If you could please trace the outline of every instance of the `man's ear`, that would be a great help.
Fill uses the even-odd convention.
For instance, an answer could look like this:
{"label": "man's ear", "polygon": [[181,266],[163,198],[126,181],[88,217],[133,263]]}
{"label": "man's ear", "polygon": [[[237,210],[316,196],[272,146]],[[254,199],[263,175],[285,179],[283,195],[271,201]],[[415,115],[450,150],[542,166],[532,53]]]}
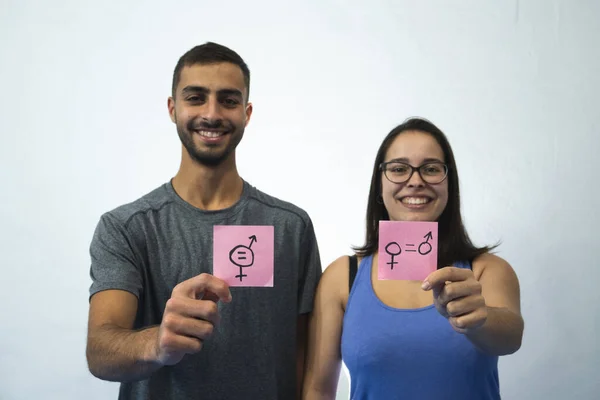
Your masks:
{"label": "man's ear", "polygon": [[168,100],[168,110],[170,117],[170,118],[173,123],[177,123],[176,122],[175,101],[173,97],[169,97]]}
{"label": "man's ear", "polygon": [[247,126],[251,118],[252,113],[253,111],[253,107],[252,103],[248,102],[246,105],[246,109],[245,111],[246,117],[245,126]]}

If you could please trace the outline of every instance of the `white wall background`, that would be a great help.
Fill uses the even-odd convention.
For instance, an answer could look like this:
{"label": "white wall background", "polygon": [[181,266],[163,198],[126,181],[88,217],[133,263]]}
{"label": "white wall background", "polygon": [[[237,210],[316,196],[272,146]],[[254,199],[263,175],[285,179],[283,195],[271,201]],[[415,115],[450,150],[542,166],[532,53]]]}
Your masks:
{"label": "white wall background", "polygon": [[[0,294],[0,400],[116,398],[117,385],[95,379],[86,370],[85,349],[89,278],[89,242],[100,213],[141,196],[176,174],[180,155],[177,134],[168,117],[166,105],[174,65],[181,54],[195,45],[212,39],[238,51],[251,67],[254,115],[238,153],[241,174],[260,189],[304,207],[315,221],[324,266],[361,241],[369,180],[376,149],[388,130],[411,115],[430,118],[448,134],[457,156],[466,223],[476,244],[504,241],[498,252],[514,266],[521,280],[526,331],[521,351],[500,361],[502,395],[507,399],[594,399],[600,390],[597,368],[600,363],[597,229],[600,222],[598,178],[600,65],[600,2],[591,0],[485,1],[345,1],[325,0],[305,2],[253,1],[66,1],[2,0],[0,4],[0,133],[0,176],[2,183],[0,202],[1,289]],[[347,398],[347,377],[341,378],[339,399]]]}

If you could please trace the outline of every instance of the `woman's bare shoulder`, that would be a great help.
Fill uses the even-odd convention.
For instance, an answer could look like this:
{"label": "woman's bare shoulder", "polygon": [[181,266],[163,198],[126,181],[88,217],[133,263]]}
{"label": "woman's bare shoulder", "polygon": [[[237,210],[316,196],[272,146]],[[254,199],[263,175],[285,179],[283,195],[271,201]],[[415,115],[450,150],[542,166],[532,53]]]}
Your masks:
{"label": "woman's bare shoulder", "polygon": [[[334,292],[341,299],[344,304],[347,299],[349,294],[349,276],[350,260],[349,255],[342,255],[328,265],[323,272],[319,285],[319,290],[321,291],[325,290],[329,292]],[[360,258],[358,258],[358,264],[360,264]]]}
{"label": "woman's bare shoulder", "polygon": [[514,274],[514,271],[512,267],[506,260],[501,257],[491,253],[484,253],[474,259],[472,263],[472,269],[475,276],[478,280],[482,276],[485,271],[494,271],[495,273],[508,274]]}

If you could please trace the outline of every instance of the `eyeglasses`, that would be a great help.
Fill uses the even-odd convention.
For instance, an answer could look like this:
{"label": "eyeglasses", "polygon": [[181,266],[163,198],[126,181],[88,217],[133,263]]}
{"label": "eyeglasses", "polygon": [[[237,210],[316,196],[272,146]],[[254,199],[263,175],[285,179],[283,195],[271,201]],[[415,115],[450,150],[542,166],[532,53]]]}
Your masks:
{"label": "eyeglasses", "polygon": [[398,184],[400,183],[404,183],[410,180],[415,170],[417,171],[424,182],[431,184],[436,184],[440,183],[446,179],[448,171],[448,166],[440,162],[435,162],[424,164],[418,167],[414,167],[406,163],[395,161],[388,162],[380,163],[379,169],[383,171],[385,176],[390,182]]}

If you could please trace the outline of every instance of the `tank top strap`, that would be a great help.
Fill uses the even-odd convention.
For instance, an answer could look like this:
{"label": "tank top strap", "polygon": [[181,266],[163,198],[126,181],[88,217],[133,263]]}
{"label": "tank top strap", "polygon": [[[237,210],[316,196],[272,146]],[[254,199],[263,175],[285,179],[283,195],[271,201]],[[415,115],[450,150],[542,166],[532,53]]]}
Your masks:
{"label": "tank top strap", "polygon": [[453,264],[456,268],[467,269],[472,269],[472,266],[470,261],[466,260],[460,260],[458,261],[457,261]]}
{"label": "tank top strap", "polygon": [[350,290],[346,308],[347,311],[351,304],[353,298],[357,296],[362,297],[367,295],[370,288],[371,282],[370,283],[371,275],[371,268],[372,262],[371,262],[373,255],[369,255],[361,259],[355,276],[353,284]]}

